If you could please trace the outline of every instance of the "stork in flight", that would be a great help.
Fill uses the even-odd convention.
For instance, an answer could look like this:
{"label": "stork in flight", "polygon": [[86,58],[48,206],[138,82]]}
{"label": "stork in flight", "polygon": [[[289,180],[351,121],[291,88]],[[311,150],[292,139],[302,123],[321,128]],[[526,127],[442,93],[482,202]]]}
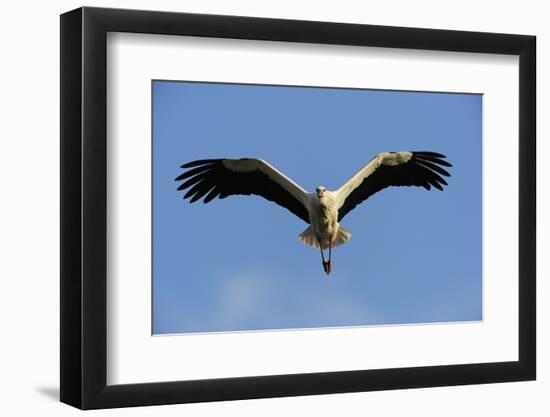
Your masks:
{"label": "stork in flight", "polygon": [[[223,199],[231,195],[257,195],[284,207],[310,225],[298,236],[304,243],[320,250],[324,272],[328,275],[332,271],[331,254],[333,247],[344,243],[351,238],[351,233],[340,225],[340,221],[359,204],[377,192],[389,186],[421,186],[430,191],[432,186],[442,191],[447,182],[441,177],[451,175],[440,166],[451,167],[452,165],[444,160],[445,155],[433,152],[384,152],[376,155],[348,181],[337,190],[331,191],[319,185],[314,193],[309,193],[264,160],[251,158],[233,159],[209,159],[192,161],[181,166],[188,171],[177,177],[175,181],[186,181],[179,185],[178,190],[190,188],[183,197],[192,203],[204,197],[204,203],[208,203],[217,197]],[[325,260],[324,249],[328,249],[328,260]]]}

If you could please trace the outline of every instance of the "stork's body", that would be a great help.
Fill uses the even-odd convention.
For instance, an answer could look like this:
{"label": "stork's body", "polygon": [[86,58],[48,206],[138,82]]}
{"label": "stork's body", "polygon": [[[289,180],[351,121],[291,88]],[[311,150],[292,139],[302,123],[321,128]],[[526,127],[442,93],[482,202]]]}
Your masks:
{"label": "stork's body", "polygon": [[[433,152],[384,152],[378,154],[348,181],[335,191],[327,191],[325,187],[318,186],[315,193],[309,193],[293,181],[265,161],[258,159],[245,158],[241,159],[214,159],[193,161],[183,165],[182,168],[191,168],[175,179],[178,181],[185,180],[177,189],[181,190],[190,188],[184,196],[194,202],[202,198],[206,204],[217,197],[222,199],[230,195],[259,195],[286,208],[309,225],[298,237],[305,243],[316,248],[320,248],[324,270],[328,275],[331,271],[331,254],[332,248],[349,240],[352,234],[340,225],[342,218],[359,204],[375,193],[389,186],[421,186],[428,190],[433,186],[441,191],[447,183],[441,176],[451,176],[442,166],[451,167],[449,163],[443,160],[444,155]],[[323,249],[329,249],[328,261],[325,261]]]}
{"label": "stork's body", "polygon": [[339,225],[338,220],[338,211],[333,194],[325,190],[322,195],[312,193],[310,199],[309,217],[311,228],[322,248],[328,248],[330,242],[332,242],[337,234]]}
{"label": "stork's body", "polygon": [[[305,243],[309,245],[320,249],[324,269],[327,274],[331,272],[331,253],[333,247],[343,243],[349,239],[351,235],[348,231],[341,227],[338,221],[338,208],[336,196],[333,192],[327,191],[324,187],[319,186],[315,193],[309,193],[307,206],[310,225],[299,237]],[[324,256],[323,249],[329,249],[328,260],[326,261]]]}

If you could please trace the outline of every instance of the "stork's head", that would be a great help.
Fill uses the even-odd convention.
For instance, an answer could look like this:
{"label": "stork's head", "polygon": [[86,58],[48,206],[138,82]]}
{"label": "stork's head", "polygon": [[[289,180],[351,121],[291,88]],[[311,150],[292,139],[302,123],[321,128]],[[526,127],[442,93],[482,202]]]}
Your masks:
{"label": "stork's head", "polygon": [[319,199],[323,198],[325,191],[326,193],[326,188],[323,186],[319,186],[316,188],[316,192]]}

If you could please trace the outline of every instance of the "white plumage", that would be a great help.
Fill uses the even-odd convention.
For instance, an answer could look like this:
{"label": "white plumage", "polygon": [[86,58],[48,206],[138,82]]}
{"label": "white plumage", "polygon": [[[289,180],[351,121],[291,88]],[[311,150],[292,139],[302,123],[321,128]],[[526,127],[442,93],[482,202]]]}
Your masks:
{"label": "white plumage", "polygon": [[[180,190],[189,189],[184,196],[194,202],[204,197],[205,204],[217,197],[222,199],[230,195],[259,195],[284,207],[310,225],[298,237],[307,245],[321,249],[323,268],[328,275],[331,271],[331,248],[344,243],[351,237],[351,233],[340,225],[342,218],[355,207],[373,194],[389,186],[421,186],[429,190],[432,186],[441,190],[447,183],[441,176],[451,176],[442,166],[451,167],[449,163],[443,160],[444,155],[433,152],[405,152],[380,152],[336,191],[329,191],[323,186],[318,186],[315,192],[308,192],[264,160],[251,158],[235,159],[216,159],[200,160],[187,163],[181,167],[189,169],[175,179],[179,181],[186,180],[177,188]],[[323,249],[329,249],[328,261],[325,261]]]}

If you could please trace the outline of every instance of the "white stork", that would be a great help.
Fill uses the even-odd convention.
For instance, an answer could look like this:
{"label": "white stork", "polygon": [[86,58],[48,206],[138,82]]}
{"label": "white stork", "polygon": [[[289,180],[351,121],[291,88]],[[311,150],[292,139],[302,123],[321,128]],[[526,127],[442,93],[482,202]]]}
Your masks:
{"label": "white stork", "polygon": [[[389,186],[421,186],[430,191],[431,186],[441,190],[447,183],[441,176],[451,176],[442,166],[451,167],[452,165],[442,159],[445,155],[433,152],[406,152],[384,152],[378,154],[336,191],[328,191],[324,186],[318,186],[313,194],[308,192],[264,160],[248,158],[236,159],[212,159],[198,160],[183,164],[182,168],[191,168],[176,178],[176,181],[187,180],[178,186],[178,190],[184,190],[191,187],[182,198],[190,198],[192,203],[204,197],[204,203],[208,203],[217,197],[221,199],[231,195],[257,195],[274,202],[288,210],[310,225],[298,237],[306,244],[316,248],[320,248],[323,268],[327,275],[332,271],[331,254],[332,247],[345,243],[351,237],[351,233],[338,224],[352,209],[375,193]],[[328,260],[326,260],[323,250],[328,248]]]}

